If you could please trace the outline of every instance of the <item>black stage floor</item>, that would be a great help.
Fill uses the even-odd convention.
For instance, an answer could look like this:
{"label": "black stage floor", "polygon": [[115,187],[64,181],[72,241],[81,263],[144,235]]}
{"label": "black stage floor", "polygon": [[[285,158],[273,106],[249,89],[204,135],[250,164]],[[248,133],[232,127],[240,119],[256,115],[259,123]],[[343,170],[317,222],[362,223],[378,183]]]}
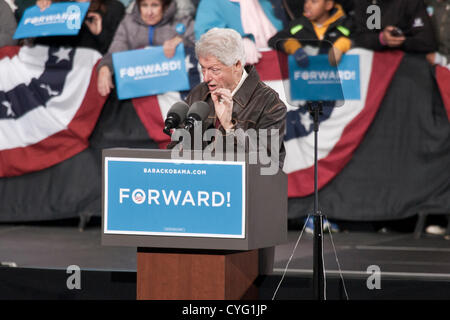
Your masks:
{"label": "black stage floor", "polygon": [[[136,248],[126,247],[110,247],[101,245],[101,231],[99,225],[88,226],[81,233],[75,224],[1,224],[0,232],[0,299],[135,299],[136,285]],[[415,240],[412,233],[340,232],[324,236],[324,258],[326,273],[327,299],[357,300],[388,299],[450,299],[450,242],[442,238],[425,235]],[[279,284],[275,299],[312,299],[312,271],[313,241],[312,235],[304,233],[294,253],[283,280],[280,285],[281,279],[301,231],[289,231],[289,243],[276,246],[274,270],[272,274],[258,278],[257,283],[261,300],[271,300]],[[81,270],[81,289],[68,290],[66,282],[71,273],[66,273],[69,265],[77,265]],[[371,266],[380,270],[379,282],[374,281],[374,273],[367,270]],[[337,260],[333,248],[333,242],[337,255]]]}

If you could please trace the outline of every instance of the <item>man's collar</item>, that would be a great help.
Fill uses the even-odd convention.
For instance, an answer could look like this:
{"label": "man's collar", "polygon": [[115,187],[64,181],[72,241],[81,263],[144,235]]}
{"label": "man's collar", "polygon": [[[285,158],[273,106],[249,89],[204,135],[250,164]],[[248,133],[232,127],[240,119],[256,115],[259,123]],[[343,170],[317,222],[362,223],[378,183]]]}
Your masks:
{"label": "man's collar", "polygon": [[244,67],[242,70],[243,71],[239,82],[238,83],[236,87],[232,92],[232,96],[236,95],[235,94],[240,88],[247,77],[248,75],[248,74]]}
{"label": "man's collar", "polygon": [[260,80],[259,76],[254,66],[246,66],[245,69],[248,75],[242,83],[240,87],[233,96],[233,100],[239,103],[242,107],[246,106],[252,96],[255,89]]}

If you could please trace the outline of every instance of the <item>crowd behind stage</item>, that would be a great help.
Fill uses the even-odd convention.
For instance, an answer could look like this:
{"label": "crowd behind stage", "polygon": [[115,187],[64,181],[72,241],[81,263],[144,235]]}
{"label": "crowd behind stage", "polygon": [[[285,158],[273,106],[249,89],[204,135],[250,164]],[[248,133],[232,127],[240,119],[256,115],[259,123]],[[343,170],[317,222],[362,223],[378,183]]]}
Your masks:
{"label": "crowd behind stage", "polygon": [[[13,39],[14,31],[26,8],[36,4],[43,10],[52,4],[52,0],[0,0],[0,46],[29,44],[38,44],[69,45],[94,48],[106,57],[101,64],[110,67],[110,55],[114,52],[143,47],[149,45],[163,45],[168,56],[176,45],[181,42],[190,47],[201,35],[213,27],[232,28],[239,32],[244,40],[248,64],[256,64],[261,55],[257,50],[269,47],[294,55],[298,63],[304,65],[307,54],[304,49],[309,43],[304,39],[323,40],[332,48],[319,48],[331,51],[337,60],[352,47],[361,47],[377,51],[393,49],[399,49],[406,52],[423,54],[430,64],[450,67],[450,36],[447,32],[450,28],[450,4],[448,0],[359,0],[244,0],[93,0],[78,37],[50,37],[30,39],[18,41]],[[181,25],[183,30],[172,30]],[[76,0],[83,3],[87,0]]]}
{"label": "crowd behind stage", "polygon": [[[13,34],[26,8],[37,4],[43,11],[52,4],[52,0],[0,0],[0,46],[43,44],[94,48],[104,55],[98,67],[98,90],[101,95],[108,95],[113,88],[112,53],[140,48],[150,45],[162,45],[166,56],[171,57],[177,45],[182,42],[185,46],[193,46],[202,34],[215,27],[236,29],[243,37],[247,64],[256,64],[260,58],[262,49],[272,48],[293,56],[300,67],[308,66],[308,57],[311,53],[307,48],[318,46],[316,53],[329,53],[330,63],[338,63],[345,52],[356,46],[376,51],[398,50],[421,55],[433,66],[439,65],[450,69],[450,0],[258,0],[92,0],[85,20],[78,35],[69,37],[44,37],[31,39],[13,40]],[[442,228],[430,228],[429,232],[442,233]],[[83,3],[87,0],[76,0]]]}

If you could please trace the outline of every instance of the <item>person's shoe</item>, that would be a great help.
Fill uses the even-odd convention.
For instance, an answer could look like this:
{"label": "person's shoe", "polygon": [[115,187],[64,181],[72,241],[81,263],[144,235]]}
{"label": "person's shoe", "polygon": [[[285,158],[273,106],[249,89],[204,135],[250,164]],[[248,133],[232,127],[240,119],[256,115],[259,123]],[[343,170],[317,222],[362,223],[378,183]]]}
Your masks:
{"label": "person's shoe", "polygon": [[[340,231],[338,225],[332,222],[325,218],[323,218],[323,232],[328,232],[328,230],[329,230],[334,233],[338,232]],[[314,232],[314,217],[311,216],[308,220],[309,221],[306,221],[307,217],[305,220],[306,225],[305,230],[306,233],[313,234]]]}
{"label": "person's shoe", "polygon": [[340,231],[338,225],[335,223],[329,221],[328,219],[324,218],[323,223],[323,231],[328,231],[329,229],[332,233],[336,233]]}
{"label": "person's shoe", "polygon": [[430,225],[426,228],[425,232],[428,234],[439,235],[444,235],[446,231],[446,229],[440,226],[436,225]]}
{"label": "person's shoe", "polygon": [[314,217],[312,216],[308,217],[310,218],[305,218],[305,224],[306,222],[305,231],[306,233],[313,234],[314,232]]}

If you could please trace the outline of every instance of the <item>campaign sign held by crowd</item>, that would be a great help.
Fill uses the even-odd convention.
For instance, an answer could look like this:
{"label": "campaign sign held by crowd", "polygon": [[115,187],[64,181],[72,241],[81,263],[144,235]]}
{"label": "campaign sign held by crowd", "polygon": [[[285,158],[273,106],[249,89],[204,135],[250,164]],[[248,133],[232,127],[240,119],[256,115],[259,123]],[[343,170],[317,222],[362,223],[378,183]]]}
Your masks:
{"label": "campaign sign held by crowd", "polygon": [[360,100],[360,68],[358,55],[343,55],[338,67],[331,66],[328,59],[328,55],[318,55],[309,57],[309,66],[306,68],[300,68],[295,61],[292,55],[288,57],[289,68],[290,88],[291,100],[325,101],[346,100]]}
{"label": "campaign sign held by crowd", "polygon": [[120,100],[138,97],[154,95],[160,94],[171,91],[181,91],[188,90],[190,87],[185,65],[185,52],[183,44],[178,44],[174,57],[169,59],[164,54],[162,46],[149,47],[142,49],[120,52],[112,54],[117,92]]}
{"label": "campaign sign held by crowd", "polygon": [[49,7],[43,11],[37,6],[34,6],[26,9],[17,28],[13,38],[16,39],[46,36],[57,36],[64,35],[73,36],[78,34],[90,4],[89,2],[62,2],[60,3],[54,3]]}
{"label": "campaign sign held by crowd", "polygon": [[181,236],[224,238],[245,238],[245,197],[244,193],[245,179],[245,162],[228,162],[208,161],[105,157],[104,188],[104,234],[111,234]]}

